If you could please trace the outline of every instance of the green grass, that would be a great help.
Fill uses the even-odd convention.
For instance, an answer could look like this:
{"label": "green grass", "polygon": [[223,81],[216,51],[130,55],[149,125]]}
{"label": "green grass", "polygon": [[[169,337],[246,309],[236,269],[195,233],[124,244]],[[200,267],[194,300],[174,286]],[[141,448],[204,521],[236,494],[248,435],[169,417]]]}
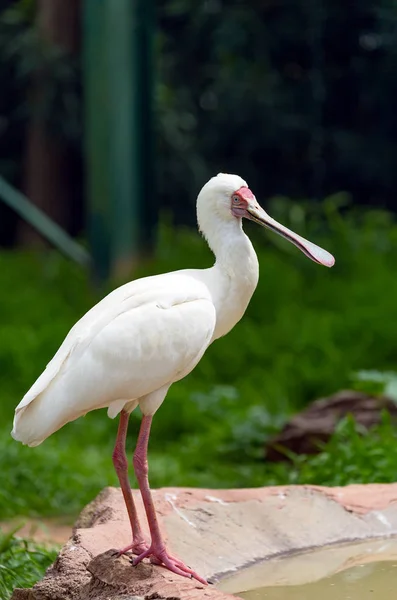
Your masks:
{"label": "green grass", "polygon": [[46,569],[54,560],[57,553],[56,549],[45,548],[35,544],[26,541],[15,536],[11,533],[6,535],[0,529],[0,596],[1,600],[9,599],[13,590],[18,587],[31,587],[43,574]]}
{"label": "green grass", "polygon": [[[295,459],[292,465],[268,465],[263,459],[264,440],[281,426],[289,416],[313,400],[351,385],[352,373],[361,370],[393,371],[396,367],[397,341],[393,324],[397,318],[397,280],[395,264],[397,253],[397,226],[391,216],[379,211],[339,214],[335,198],[323,203],[305,224],[300,206],[278,199],[271,212],[282,221],[336,254],[336,266],[329,270],[315,264],[271,233],[249,227],[261,264],[261,281],[243,321],[225,338],[215,342],[193,373],[170,389],[170,393],[154,419],[150,448],[151,485],[245,486],[304,482],[335,484],[357,481],[393,481],[396,461],[392,425],[386,422],[371,434],[361,438],[348,426],[336,437],[318,457]],[[107,419],[105,411],[97,411],[65,427],[35,449],[24,448],[9,437],[15,405],[43,369],[74,322],[98,299],[81,270],[49,251],[44,256],[2,252],[0,256],[0,313],[3,317],[0,332],[0,520],[22,514],[40,515],[75,514],[105,485],[117,484],[110,457],[118,423]],[[208,266],[212,259],[204,243],[195,232],[163,226],[155,259],[135,276],[190,266]],[[132,415],[129,448],[131,453],[139,424],[139,413]]]}

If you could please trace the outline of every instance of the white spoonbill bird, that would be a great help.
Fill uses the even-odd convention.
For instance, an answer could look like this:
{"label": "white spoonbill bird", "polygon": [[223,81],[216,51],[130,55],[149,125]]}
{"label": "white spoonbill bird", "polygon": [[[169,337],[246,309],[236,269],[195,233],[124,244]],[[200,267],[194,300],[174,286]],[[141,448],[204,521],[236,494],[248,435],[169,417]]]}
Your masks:
{"label": "white spoonbill bird", "polygon": [[[167,551],[158,523],[149,485],[147,455],[149,435],[153,416],[162,403],[171,385],[192,371],[213,341],[229,332],[242,317],[258,283],[259,269],[256,253],[242,226],[243,216],[274,231],[289,240],[315,262],[330,267],[335,263],[332,255],[278,223],[263,210],[245,181],[240,176],[222,173],[208,180],[197,197],[197,218],[199,228],[216,257],[215,265],[205,270],[189,269],[143,278],[123,285],[108,295],[79,320],[66,337],[56,354],[16,408],[12,433],[14,439],[30,446],[36,446],[64,425],[92,410],[107,407],[109,417],[121,416],[113,456],[114,466],[118,476],[132,529],[132,544],[119,553],[131,551],[138,556],[132,561],[135,566],[146,557],[176,573],[206,583],[202,578]],[[150,544],[146,541],[139,524],[128,478],[125,445],[129,415],[139,405],[143,416],[133,460],[133,464],[146,513],[151,536]]]}

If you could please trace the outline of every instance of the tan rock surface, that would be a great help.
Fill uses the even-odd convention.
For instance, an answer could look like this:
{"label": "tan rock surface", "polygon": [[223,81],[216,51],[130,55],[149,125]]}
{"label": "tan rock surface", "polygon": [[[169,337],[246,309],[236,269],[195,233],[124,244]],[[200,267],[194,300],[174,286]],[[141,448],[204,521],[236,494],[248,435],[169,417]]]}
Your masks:
{"label": "tan rock surface", "polygon": [[[244,567],[265,559],[322,546],[355,540],[365,540],[397,535],[397,484],[387,485],[349,486],[345,488],[328,488],[299,486],[228,490],[213,490],[182,488],[165,488],[154,491],[154,498],[161,525],[172,552],[205,577],[213,581]],[[203,586],[197,582],[179,577],[162,568],[146,562],[133,569],[127,557],[116,558],[109,550],[127,545],[130,541],[130,529],[121,493],[117,488],[106,488],[94,501],[83,510],[73,530],[73,534],[44,578],[30,590],[15,590],[12,600],[92,600],[146,598],[193,599],[225,599],[229,597],[212,585]],[[139,493],[134,491],[139,513],[144,524],[144,512]]]}

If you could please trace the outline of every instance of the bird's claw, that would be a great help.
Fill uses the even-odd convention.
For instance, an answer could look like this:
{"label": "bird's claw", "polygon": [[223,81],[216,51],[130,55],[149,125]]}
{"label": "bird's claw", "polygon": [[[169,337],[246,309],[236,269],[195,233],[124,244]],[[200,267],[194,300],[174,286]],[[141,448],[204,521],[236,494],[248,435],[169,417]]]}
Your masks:
{"label": "bird's claw", "polygon": [[162,566],[177,574],[191,579],[195,579],[204,585],[207,585],[207,581],[201,577],[194,571],[187,566],[180,560],[167,553],[165,548],[156,551],[152,546],[135,558],[131,558],[131,565],[136,566],[145,558],[150,558],[150,562],[153,564]]}
{"label": "bird's claw", "polygon": [[130,552],[132,552],[132,554],[138,555],[138,556],[145,552],[149,549],[149,545],[147,542],[143,541],[138,541],[140,542],[134,542],[132,543],[128,546],[114,552],[113,555],[119,557],[126,554]]}

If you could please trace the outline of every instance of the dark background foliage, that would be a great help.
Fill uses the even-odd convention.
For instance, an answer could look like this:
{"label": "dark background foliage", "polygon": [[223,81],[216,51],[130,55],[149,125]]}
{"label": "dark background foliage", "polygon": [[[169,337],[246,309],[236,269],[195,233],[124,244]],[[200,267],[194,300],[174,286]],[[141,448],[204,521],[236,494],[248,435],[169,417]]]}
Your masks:
{"label": "dark background foliage", "polygon": [[[212,174],[221,170],[241,173],[261,197],[285,195],[295,199],[306,198],[317,199],[340,190],[349,191],[355,203],[395,209],[397,180],[397,118],[395,109],[397,57],[397,8],[394,0],[363,0],[346,3],[342,0],[249,0],[209,0],[193,3],[188,0],[168,0],[157,4],[156,63],[156,165],[158,180],[158,206],[171,208],[177,220],[191,223],[194,197],[198,187]],[[55,36],[59,44],[44,43],[37,31],[37,3],[42,12],[48,10],[45,2],[0,0],[0,172],[12,183],[26,189],[26,150],[29,122],[38,115],[68,153],[67,168],[73,175],[74,184],[63,199],[71,205],[54,215],[74,234],[84,231],[84,207],[82,150],[84,131],[81,107],[83,88],[81,62],[81,19],[69,21],[70,36]],[[0,242],[7,245],[16,241],[16,219],[6,207],[0,205]],[[32,99],[32,82],[39,71],[42,83],[39,107]]]}

